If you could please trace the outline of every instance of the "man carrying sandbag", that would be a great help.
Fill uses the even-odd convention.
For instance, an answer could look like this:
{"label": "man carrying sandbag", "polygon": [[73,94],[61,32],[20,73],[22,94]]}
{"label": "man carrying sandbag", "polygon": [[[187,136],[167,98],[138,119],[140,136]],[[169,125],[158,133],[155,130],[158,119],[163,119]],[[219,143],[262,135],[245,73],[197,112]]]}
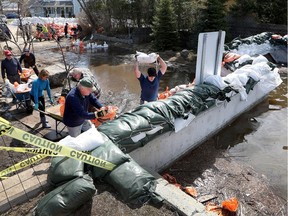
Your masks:
{"label": "man carrying sandbag", "polygon": [[140,104],[144,104],[146,102],[156,101],[158,96],[158,91],[161,77],[164,75],[167,69],[167,66],[163,59],[158,55],[157,56],[157,62],[159,62],[160,66],[161,66],[158,72],[157,72],[155,68],[152,67],[147,69],[148,76],[143,75],[140,71],[139,68],[139,62],[137,58],[137,60],[134,67],[134,72],[137,79],[139,80],[141,88]]}

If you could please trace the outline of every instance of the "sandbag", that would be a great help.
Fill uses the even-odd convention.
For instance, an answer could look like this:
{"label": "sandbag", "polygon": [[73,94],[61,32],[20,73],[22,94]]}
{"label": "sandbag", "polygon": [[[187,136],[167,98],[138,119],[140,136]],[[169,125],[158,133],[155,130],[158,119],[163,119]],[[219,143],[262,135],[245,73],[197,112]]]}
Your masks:
{"label": "sandbag", "polygon": [[[107,138],[105,140],[105,144],[100,146],[92,151],[91,154],[92,156],[97,157],[110,162],[116,165],[117,166],[125,162],[130,160],[130,157],[123,153],[112,141]],[[91,166],[91,171],[92,177],[93,179],[102,177],[110,171],[95,166]]]}
{"label": "sandbag", "polygon": [[48,172],[47,178],[47,182],[53,186],[57,186],[65,183],[77,177],[81,177],[85,174],[83,173],[84,169],[84,163],[78,160],[72,159],[74,158],[62,157],[53,157]]}
{"label": "sandbag", "polygon": [[91,200],[96,191],[92,178],[88,175],[84,175],[83,177],[79,177],[72,180],[63,185],[60,186],[44,196],[38,203],[34,211],[36,216],[71,216],[73,212],[79,208],[82,205]]}
{"label": "sandbag", "polygon": [[103,133],[108,137],[116,144],[124,140],[129,139],[135,134],[139,133],[139,132],[151,130],[151,126],[148,121],[144,117],[130,113],[125,113],[114,120],[102,125],[98,128],[99,131]]}
{"label": "sandbag", "polygon": [[146,54],[146,53],[136,51],[136,57],[138,62],[141,63],[148,63],[146,64],[154,63],[157,59],[157,54],[155,53]]}
{"label": "sandbag", "polygon": [[157,203],[163,201],[163,198],[159,195],[155,193],[156,184],[157,184],[155,177],[148,172],[140,166],[132,159],[128,162],[124,163],[113,170],[107,175],[105,176],[104,180],[110,184],[118,191],[125,202],[136,204],[142,204],[151,200],[152,202]]}
{"label": "sandbag", "polygon": [[82,133],[76,137],[67,136],[59,141],[60,144],[64,145],[77,150],[80,151],[90,151],[96,148],[100,145],[104,144],[104,140],[102,134],[101,135],[95,127],[93,127],[88,130]]}

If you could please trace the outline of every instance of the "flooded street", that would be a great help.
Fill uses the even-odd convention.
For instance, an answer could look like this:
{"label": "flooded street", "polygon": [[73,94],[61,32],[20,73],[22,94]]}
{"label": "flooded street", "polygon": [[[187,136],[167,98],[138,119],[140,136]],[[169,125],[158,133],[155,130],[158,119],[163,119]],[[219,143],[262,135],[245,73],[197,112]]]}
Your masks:
{"label": "flooded street", "polygon": [[[266,176],[277,194],[285,200],[287,200],[287,150],[282,149],[287,145],[287,76],[285,75],[282,83],[277,89],[270,93],[269,98],[255,107],[250,111],[242,115],[231,124],[216,135],[217,139],[216,148],[226,150],[227,148],[230,156],[253,167],[258,172]],[[120,65],[108,52],[99,52],[97,53],[87,53],[84,58],[83,54],[78,66],[85,66],[91,69],[95,74],[103,90],[113,92],[123,98],[132,102],[136,107],[139,101],[140,90],[139,81],[135,78],[133,71],[133,54],[130,54],[132,60]],[[179,73],[174,73],[168,70],[161,82],[160,87],[160,92],[164,91],[167,85],[169,89],[181,84],[187,84],[192,81],[193,76],[187,72]],[[140,70],[145,72],[146,68],[142,66]]]}

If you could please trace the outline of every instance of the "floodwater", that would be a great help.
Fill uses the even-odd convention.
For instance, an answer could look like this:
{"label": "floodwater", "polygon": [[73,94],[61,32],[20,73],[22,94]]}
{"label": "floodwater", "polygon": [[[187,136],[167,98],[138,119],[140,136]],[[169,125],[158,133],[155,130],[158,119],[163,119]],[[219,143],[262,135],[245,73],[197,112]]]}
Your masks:
{"label": "floodwater", "polygon": [[[277,89],[270,93],[269,98],[258,105],[248,112],[242,115],[231,124],[217,134],[218,140],[217,148],[224,149],[228,149],[229,154],[237,160],[244,162],[251,166],[258,172],[266,176],[277,195],[287,200],[287,151],[287,120],[287,68],[282,78],[283,82]],[[120,53],[125,55],[126,63],[119,63],[115,58],[118,53],[103,52],[91,52],[83,55],[77,66],[86,66],[94,72],[101,86],[104,91],[110,91],[118,93],[122,97],[126,97],[135,102],[136,106],[139,102],[140,88],[138,80],[135,77],[133,71],[133,58],[134,54],[124,53]],[[187,84],[192,81],[193,75],[185,72],[181,73],[174,73],[168,70],[160,83],[160,92],[164,91],[167,85],[170,89],[181,84]],[[146,71],[145,67],[141,66],[139,70]]]}

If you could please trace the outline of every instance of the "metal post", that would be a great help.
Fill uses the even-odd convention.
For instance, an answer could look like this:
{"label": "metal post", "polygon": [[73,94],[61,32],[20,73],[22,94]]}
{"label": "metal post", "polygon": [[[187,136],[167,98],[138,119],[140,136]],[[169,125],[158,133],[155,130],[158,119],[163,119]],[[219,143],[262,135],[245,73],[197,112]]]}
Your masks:
{"label": "metal post", "polygon": [[208,34],[204,34],[203,37],[203,44],[201,56],[202,56],[201,60],[201,64],[200,79],[200,84],[204,83],[203,82],[203,77],[205,66],[205,59],[206,61],[205,57],[206,51],[205,53],[206,49],[207,35]]}
{"label": "metal post", "polygon": [[220,59],[220,57],[222,61],[222,55],[224,54],[219,53],[221,49],[220,48],[222,37],[222,30],[219,30],[218,34],[217,43],[216,56],[214,70],[214,75],[217,75],[218,71],[217,72],[218,66]]}

